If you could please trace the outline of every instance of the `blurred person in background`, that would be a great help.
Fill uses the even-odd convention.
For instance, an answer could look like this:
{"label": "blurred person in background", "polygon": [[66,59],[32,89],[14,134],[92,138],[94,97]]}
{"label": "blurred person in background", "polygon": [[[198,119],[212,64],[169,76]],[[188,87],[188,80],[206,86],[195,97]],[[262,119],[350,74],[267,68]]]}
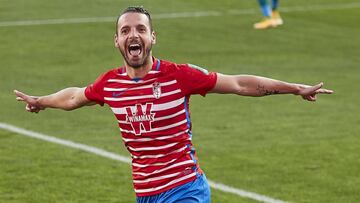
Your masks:
{"label": "blurred person in background", "polygon": [[262,12],[263,18],[263,20],[259,22],[254,24],[254,28],[257,29],[265,29],[279,26],[283,24],[283,21],[278,10],[279,0],[271,0],[271,5],[270,7],[269,0],[258,0]]}

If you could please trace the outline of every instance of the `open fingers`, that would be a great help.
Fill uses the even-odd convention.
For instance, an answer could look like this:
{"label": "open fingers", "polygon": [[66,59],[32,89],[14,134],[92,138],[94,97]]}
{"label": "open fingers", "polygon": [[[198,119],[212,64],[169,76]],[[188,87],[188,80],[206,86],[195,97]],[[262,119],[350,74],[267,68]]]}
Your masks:
{"label": "open fingers", "polygon": [[305,87],[299,94],[304,96],[318,94],[331,94],[335,92],[332,90],[326,89],[322,89],[323,83],[322,81],[321,83],[317,84],[317,85]]}
{"label": "open fingers", "polygon": [[25,102],[30,103],[30,101],[28,101],[32,98],[27,95],[17,90],[14,90],[15,95],[17,96],[16,99],[16,100],[21,101],[27,101]]}
{"label": "open fingers", "polygon": [[35,100],[32,96],[27,95],[17,90],[14,90],[15,95],[17,96],[16,99],[18,101],[24,101],[29,104],[34,105],[35,105],[36,101]]}
{"label": "open fingers", "polygon": [[25,99],[25,98],[29,96],[17,90],[14,90],[14,92],[17,97]]}
{"label": "open fingers", "polygon": [[307,94],[312,94],[314,93],[318,90],[323,86],[323,82],[322,82],[318,84],[307,88],[305,89],[304,94],[309,95]]}
{"label": "open fingers", "polygon": [[316,89],[316,94],[331,94],[335,92],[333,90],[323,89],[318,89],[317,91]]}
{"label": "open fingers", "polygon": [[16,97],[16,100],[19,101],[26,101],[24,99],[20,97]]}

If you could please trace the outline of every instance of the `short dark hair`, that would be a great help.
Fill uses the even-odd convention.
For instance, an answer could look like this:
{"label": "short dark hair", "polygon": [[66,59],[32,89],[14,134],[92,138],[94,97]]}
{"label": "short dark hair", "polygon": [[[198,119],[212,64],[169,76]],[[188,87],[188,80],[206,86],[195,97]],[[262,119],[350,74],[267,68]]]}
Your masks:
{"label": "short dark hair", "polygon": [[138,13],[145,14],[148,18],[151,31],[153,31],[152,24],[152,20],[149,12],[142,6],[131,6],[127,8],[121,12],[116,21],[116,31],[115,31],[117,35],[118,25],[118,23],[121,16],[126,13]]}

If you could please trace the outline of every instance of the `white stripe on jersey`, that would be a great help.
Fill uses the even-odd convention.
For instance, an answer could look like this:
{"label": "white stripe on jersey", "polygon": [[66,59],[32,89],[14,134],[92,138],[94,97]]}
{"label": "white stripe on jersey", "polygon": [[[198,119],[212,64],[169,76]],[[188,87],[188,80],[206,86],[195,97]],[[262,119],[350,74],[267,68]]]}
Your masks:
{"label": "white stripe on jersey", "polygon": [[[166,154],[149,155],[137,156],[131,154],[132,158],[137,159],[155,158],[158,158],[168,156],[168,155],[180,152],[186,149],[188,147],[186,146],[185,146],[179,149]],[[189,153],[190,153],[190,151],[186,152]]]}
{"label": "white stripe on jersey", "polygon": [[189,164],[195,164],[193,160],[185,160],[187,161],[179,162],[177,163],[161,169],[160,170],[156,170],[151,173],[135,172],[131,173],[134,175],[140,175],[145,177],[160,173],[170,169],[175,168],[175,167],[184,165]]}
{"label": "white stripe on jersey", "polygon": [[189,132],[188,128],[186,131],[184,131],[177,133],[173,135],[164,136],[152,138],[146,138],[132,139],[122,138],[124,142],[143,142],[150,141],[159,140],[163,140],[176,137],[178,136]]}
{"label": "white stripe on jersey", "polygon": [[154,121],[158,121],[167,119],[175,117],[184,113],[185,113],[185,109],[182,109],[182,110],[176,113],[166,116],[156,118],[156,116],[154,120]]}
{"label": "white stripe on jersey", "polygon": [[[184,103],[185,99],[184,97],[170,102],[169,102],[161,104],[155,104],[153,105],[151,110],[154,111],[158,111],[167,110],[178,106]],[[134,112],[136,111],[136,107],[134,106],[129,106],[125,107],[119,108],[112,107],[111,110],[112,110],[114,114],[127,114],[126,108],[131,108],[132,112]]]}
{"label": "white stripe on jersey", "polygon": [[185,101],[185,97],[181,97],[183,98],[166,103],[160,104],[154,104],[152,108],[152,111],[161,111],[166,110],[179,106],[179,105],[184,103]]}
{"label": "white stripe on jersey", "polygon": [[[181,121],[173,124],[161,127],[156,128],[152,128],[149,132],[153,132],[160,131],[175,127],[179,126],[185,123],[187,123],[187,119],[185,119]],[[120,131],[122,132],[134,134],[136,133],[134,131],[122,129],[123,128],[119,127]],[[141,129],[140,128],[140,133],[145,133],[149,131],[144,131]]]}
{"label": "white stripe on jersey", "polygon": [[[136,90],[143,89],[152,88],[153,86],[151,83],[150,85],[146,85],[137,87],[127,88],[112,88],[104,87],[104,91],[123,91]],[[162,83],[160,83],[161,88],[162,87],[174,84],[178,81],[175,80],[173,80],[168,82]]]}
{"label": "white stripe on jersey", "polygon": [[129,80],[113,79],[109,79],[108,82],[122,83],[125,84],[140,84],[150,82],[155,80],[158,78],[152,78],[154,79],[145,80],[147,81],[141,80],[136,81],[134,80]]}
{"label": "white stripe on jersey", "polygon": [[118,74],[116,75],[123,76],[127,76],[127,75],[126,71],[125,73]]}
{"label": "white stripe on jersey", "polygon": [[166,145],[155,147],[148,147],[138,148],[134,148],[129,146],[127,147],[133,151],[147,151],[160,150],[165,148],[169,148],[176,145],[177,144],[179,143],[177,142],[175,143],[173,143]]}
{"label": "white stripe on jersey", "polygon": [[183,172],[179,172],[175,173],[166,175],[153,178],[151,178],[143,180],[133,180],[133,183],[145,183],[147,182],[160,180],[173,177],[180,175]]}
{"label": "white stripe on jersey", "polygon": [[184,119],[184,120],[170,125],[156,128],[152,128],[151,131],[152,132],[154,132],[164,130],[175,127],[179,126],[185,123],[187,123],[187,119]]}
{"label": "white stripe on jersey", "polygon": [[[155,74],[160,73],[160,71],[156,71],[152,70],[147,73],[149,74]],[[127,75],[126,71],[125,73],[118,74],[116,75],[123,76],[127,76]]]}
{"label": "white stripe on jersey", "polygon": [[[152,94],[150,95],[137,96],[125,97],[116,98],[112,97],[104,97],[104,100],[111,101],[124,101],[140,99],[154,98],[156,97]],[[162,93],[161,95],[162,97],[172,95],[178,93],[182,92],[181,91],[180,89],[176,89],[176,90],[170,92]]]}
{"label": "white stripe on jersey", "polygon": [[188,175],[182,177],[178,179],[173,180],[166,184],[158,187],[146,189],[135,189],[135,192],[138,193],[142,193],[151,192],[155,191],[160,190],[170,185],[172,185],[179,182],[183,181],[183,180],[191,178],[195,176],[196,174],[196,172],[195,172],[193,173],[192,173]]}
{"label": "white stripe on jersey", "polygon": [[150,166],[158,166],[167,165],[177,160],[178,159],[171,159],[173,160],[164,163],[160,163],[160,162],[152,164],[142,164],[132,163],[133,166],[138,167],[144,168]]}
{"label": "white stripe on jersey", "polygon": [[160,71],[156,71],[152,70],[147,73],[149,74],[155,74],[160,73]]}

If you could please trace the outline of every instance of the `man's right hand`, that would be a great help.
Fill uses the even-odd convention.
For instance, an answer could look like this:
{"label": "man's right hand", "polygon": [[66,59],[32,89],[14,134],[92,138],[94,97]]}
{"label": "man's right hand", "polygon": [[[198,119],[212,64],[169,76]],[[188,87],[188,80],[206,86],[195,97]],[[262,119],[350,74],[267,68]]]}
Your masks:
{"label": "man's right hand", "polygon": [[22,101],[26,103],[26,111],[34,113],[38,113],[40,110],[44,110],[46,108],[39,104],[38,99],[39,97],[34,96],[30,96],[19,91],[15,90],[14,91],[14,92],[17,97],[15,98],[19,101]]}

